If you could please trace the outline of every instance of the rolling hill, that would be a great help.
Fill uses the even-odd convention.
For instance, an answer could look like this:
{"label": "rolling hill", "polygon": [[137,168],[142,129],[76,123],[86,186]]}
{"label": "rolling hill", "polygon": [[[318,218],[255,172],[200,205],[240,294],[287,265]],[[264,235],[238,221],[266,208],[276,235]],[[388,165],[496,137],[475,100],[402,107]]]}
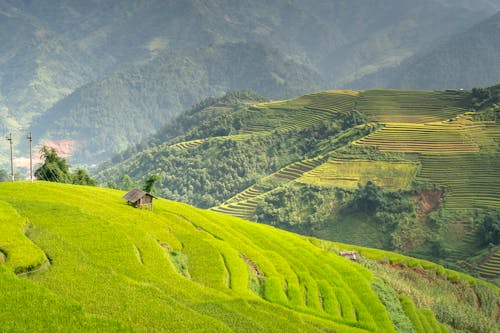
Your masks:
{"label": "rolling hill", "polygon": [[[487,89],[434,91],[372,90],[363,91],[341,90],[316,93],[293,99],[244,105],[223,113],[213,113],[217,100],[192,111],[202,122],[175,136],[158,134],[135,153],[115,157],[113,166],[105,165],[97,174],[101,181],[113,186],[126,187],[124,180],[129,177],[140,183],[149,175],[158,174],[163,178],[157,192],[162,196],[293,231],[325,239],[393,250],[434,260],[446,265],[494,280],[500,276],[498,263],[499,241],[494,221],[498,221],[499,208],[498,164],[499,152],[498,141],[500,129],[498,123],[499,85]],[[202,118],[205,113],[214,117]]]}
{"label": "rolling hill", "polygon": [[[136,209],[125,203],[122,191],[81,186],[36,182],[36,183],[0,183],[0,300],[3,306],[0,330],[12,332],[73,331],[91,331],[246,332],[250,330],[264,332],[445,332],[459,330],[478,332],[494,332],[498,324],[499,293],[496,287],[432,263],[378,250],[360,248],[303,237],[267,226],[161,199],[154,201],[154,211]],[[361,261],[356,263],[337,255],[342,250],[357,250]]]}

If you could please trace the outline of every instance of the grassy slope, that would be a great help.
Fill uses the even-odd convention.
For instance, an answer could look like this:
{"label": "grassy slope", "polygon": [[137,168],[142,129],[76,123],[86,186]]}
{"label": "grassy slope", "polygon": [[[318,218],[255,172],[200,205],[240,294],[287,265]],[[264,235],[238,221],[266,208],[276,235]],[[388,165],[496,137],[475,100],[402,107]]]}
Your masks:
{"label": "grassy slope", "polygon": [[[125,204],[121,191],[38,182],[32,183],[4,183],[0,185],[1,220],[12,229],[0,233],[0,248],[6,255],[5,265],[0,264],[0,300],[2,304],[0,330],[17,332],[28,331],[200,331],[244,332],[248,331],[283,332],[321,332],[385,332],[418,330],[423,324],[447,332],[446,326],[436,321],[434,304],[419,301],[428,294],[401,288],[401,278],[375,261],[366,264],[372,271],[333,254],[340,249],[350,249],[347,245],[314,240],[269,227],[163,200],[155,201],[154,212],[135,209]],[[426,268],[439,274],[438,283],[447,274],[454,274],[454,284],[459,282],[462,289],[474,295],[481,289],[483,305],[461,305],[462,314],[464,309],[481,320],[476,332],[493,332],[499,298],[498,289],[430,263],[383,251],[355,248],[369,257]],[[39,265],[41,251],[50,259],[50,269],[28,275],[29,279],[17,277],[11,272]],[[462,322],[453,317],[440,316],[452,327],[463,328]],[[448,288],[444,295],[461,300],[461,294]],[[441,304],[441,309],[453,312],[456,302]],[[30,222],[26,232],[30,240],[20,231],[25,220]],[[27,246],[33,249],[30,255],[18,250]],[[434,290],[439,291],[446,282],[441,282]],[[420,278],[407,281],[425,283]]]}
{"label": "grassy slope", "polygon": [[[137,210],[125,204],[120,191],[40,183],[3,184],[0,188],[3,221],[21,229],[15,212],[27,218],[31,226],[28,236],[50,259],[51,264],[49,272],[33,275],[30,281],[17,279],[1,266],[2,287],[1,299],[8,307],[3,310],[1,328],[9,330],[39,330],[44,325],[23,326],[22,319],[30,314],[19,312],[31,294],[38,301],[46,296],[51,310],[61,314],[44,319],[56,330],[65,330],[65,325],[84,330],[88,327],[117,330],[127,326],[135,330],[166,331],[305,331],[312,332],[327,329],[340,332],[393,331],[389,317],[370,286],[372,274],[367,270],[319,248],[304,238],[265,226],[245,223],[234,218],[191,208],[182,204],[157,200],[154,212]],[[11,267],[20,255],[13,246],[4,247],[8,233],[1,233],[0,246],[7,256],[6,265]],[[170,259],[169,252],[185,255],[190,278],[182,276]],[[335,292],[345,293],[350,298],[342,315],[326,305],[336,301]],[[255,282],[247,262],[264,277]],[[250,291],[249,280],[258,285],[259,296]],[[24,235],[18,233],[19,246],[24,246]],[[28,311],[36,312],[36,307],[30,307]],[[32,263],[19,263],[28,267]]]}

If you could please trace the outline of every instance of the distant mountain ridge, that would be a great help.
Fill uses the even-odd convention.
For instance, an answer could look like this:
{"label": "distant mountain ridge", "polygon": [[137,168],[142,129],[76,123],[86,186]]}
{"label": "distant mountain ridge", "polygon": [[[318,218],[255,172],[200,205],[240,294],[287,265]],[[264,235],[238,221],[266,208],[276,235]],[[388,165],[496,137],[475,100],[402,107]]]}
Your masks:
{"label": "distant mountain ridge", "polygon": [[[139,2],[128,0],[118,3],[109,0],[99,1],[72,2],[65,0],[15,1],[0,0],[0,44],[7,46],[0,51],[0,128],[12,132],[17,142],[21,142],[28,127],[51,125],[49,120],[45,121],[42,115],[65,97],[77,104],[82,89],[93,82],[111,82],[121,73],[126,73],[129,67],[153,60],[163,53],[188,54],[217,45],[241,43],[258,44],[283,56],[290,77],[308,72],[321,76],[313,86],[304,78],[300,92],[294,87],[282,86],[280,98],[312,91],[344,86],[384,69],[393,67],[436,42],[463,31],[500,9],[498,1],[445,1],[441,0],[403,1],[390,0],[355,3],[345,0],[330,1],[320,0],[299,1],[291,0],[239,2],[218,0],[207,3],[191,0],[179,2],[175,1],[151,0]],[[62,103],[67,107],[90,113],[101,112],[100,119],[107,119],[110,103],[116,109],[115,101],[121,97],[111,96],[106,100],[96,92],[94,109],[85,110],[66,101]],[[92,164],[129,143],[122,136],[117,146],[97,150],[97,157],[88,152],[74,159]],[[194,85],[192,98],[186,98],[181,108],[188,108],[189,104],[215,94],[215,89]],[[173,96],[165,105],[165,98],[145,106],[150,112],[171,113],[164,106],[179,104]],[[62,139],[61,128],[48,139],[57,141],[72,136],[79,140],[87,134],[69,128]],[[230,90],[248,88],[242,84],[250,79],[240,76],[237,81],[224,81]],[[122,94],[133,95],[145,89],[146,84],[140,88],[133,86],[118,87]],[[147,132],[152,124],[142,124],[138,130]],[[240,67],[239,63],[225,63],[226,68]],[[286,76],[282,73],[273,78],[279,83]],[[269,69],[262,79],[266,81],[273,70]],[[155,76],[145,77],[140,80],[155,80]],[[156,121],[166,118],[161,116],[152,117]],[[131,129],[139,125],[126,124]],[[131,134],[129,139],[134,140],[138,137]],[[112,87],[102,88],[113,92]],[[148,98],[142,94],[138,99]],[[84,113],[83,118],[92,118]],[[25,151],[21,143],[18,148]],[[68,96],[75,91],[76,96]]]}
{"label": "distant mountain ridge", "polygon": [[33,126],[33,132],[39,138],[57,138],[74,140],[77,148],[72,157],[73,162],[89,162],[100,161],[138,142],[153,133],[180,112],[203,98],[220,95],[229,90],[252,90],[258,93],[275,98],[289,97],[293,94],[304,94],[309,89],[317,89],[324,85],[319,74],[285,57],[276,51],[255,43],[231,43],[227,44],[216,44],[190,52],[167,52],[150,61],[113,74],[102,80],[87,84],[60,101],[45,113]]}
{"label": "distant mountain ridge", "polygon": [[457,88],[470,89],[474,87],[484,87],[497,83],[500,77],[500,11],[491,17],[477,24],[465,31],[457,34],[425,51],[420,52],[401,63],[398,67],[381,71],[349,84],[349,86],[361,88],[380,87],[411,89],[436,89]]}

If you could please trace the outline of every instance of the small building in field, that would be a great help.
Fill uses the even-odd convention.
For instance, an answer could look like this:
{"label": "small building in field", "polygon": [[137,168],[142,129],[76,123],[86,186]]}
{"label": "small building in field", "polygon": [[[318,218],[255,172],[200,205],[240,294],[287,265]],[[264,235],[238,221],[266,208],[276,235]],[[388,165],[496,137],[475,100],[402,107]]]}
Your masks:
{"label": "small building in field", "polygon": [[153,199],[158,197],[151,194],[138,189],[133,189],[123,196],[123,199],[127,200],[128,204],[133,206],[137,208],[146,208],[152,210],[153,206]]}
{"label": "small building in field", "polygon": [[339,254],[341,256],[352,261],[358,261],[358,253],[355,251],[340,251]]}

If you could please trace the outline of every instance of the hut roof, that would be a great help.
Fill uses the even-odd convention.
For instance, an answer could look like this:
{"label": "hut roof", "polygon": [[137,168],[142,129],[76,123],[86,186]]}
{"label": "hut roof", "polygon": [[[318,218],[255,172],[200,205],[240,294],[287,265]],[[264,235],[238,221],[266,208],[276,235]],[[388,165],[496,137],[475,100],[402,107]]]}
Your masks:
{"label": "hut roof", "polygon": [[150,197],[156,198],[156,196],[138,189],[133,189],[131,190],[123,196],[123,200],[124,199],[130,202],[136,202],[143,197],[147,195],[152,196]]}

